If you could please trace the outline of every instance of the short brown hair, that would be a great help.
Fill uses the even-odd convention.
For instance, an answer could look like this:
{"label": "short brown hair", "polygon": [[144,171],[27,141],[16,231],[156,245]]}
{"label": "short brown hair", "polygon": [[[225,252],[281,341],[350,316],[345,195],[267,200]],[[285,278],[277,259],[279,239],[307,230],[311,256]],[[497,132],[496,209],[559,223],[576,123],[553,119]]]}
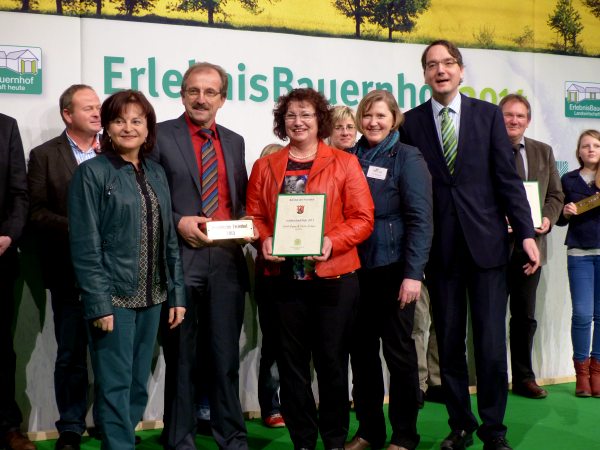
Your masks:
{"label": "short brown hair", "polygon": [[526,106],[527,110],[527,116],[529,121],[531,118],[531,107],[529,102],[526,97],[520,94],[516,93],[511,93],[502,98],[499,104],[501,110],[505,104],[512,102],[519,102]]}
{"label": "short brown hair", "polygon": [[404,121],[404,116],[400,109],[394,96],[388,90],[375,90],[368,93],[361,101],[357,109],[356,120],[357,127],[360,132],[364,134],[364,131],[362,125],[362,120],[365,114],[376,102],[383,101],[388,107],[394,118],[394,123],[391,129],[393,132],[401,126]]}
{"label": "short brown hair", "polygon": [[581,167],[585,166],[584,165],[583,161],[579,155],[579,150],[581,143],[582,139],[586,136],[589,136],[596,139],[600,141],[600,131],[593,129],[589,129],[582,132],[579,137],[577,143],[576,153],[576,157]]}
{"label": "short brown hair", "polygon": [[226,98],[228,90],[228,79],[226,71],[221,66],[207,62],[198,62],[189,67],[184,74],[183,77],[180,94],[183,97],[187,87],[187,82],[190,76],[195,72],[200,71],[205,71],[214,70],[220,75],[221,83],[220,94],[222,98]]}
{"label": "short brown hair", "polygon": [[66,89],[61,95],[59,99],[59,110],[62,121],[66,123],[63,116],[63,111],[66,109],[71,112],[73,111],[73,106],[72,101],[75,94],[79,91],[88,89],[94,91],[92,87],[88,85],[82,84],[73,84]]}
{"label": "short brown hair", "polygon": [[107,131],[110,122],[119,117],[128,105],[133,104],[139,105],[146,119],[148,132],[147,138],[141,149],[142,153],[149,153],[153,150],[156,140],[156,115],[152,106],[142,93],[138,91],[129,89],[117,92],[108,97],[103,103],[101,109],[101,124],[104,130],[101,140],[101,147],[102,151],[113,151],[115,150]]}
{"label": "short brown hair", "polygon": [[324,139],[330,135],[332,125],[330,104],[322,94],[310,88],[295,88],[286,95],[279,97],[278,101],[273,111],[274,117],[274,124],[273,131],[276,136],[283,140],[287,140],[285,124],[285,118],[290,102],[294,101],[299,102],[307,102],[315,108],[318,130],[317,138]]}
{"label": "short brown hair", "polygon": [[442,39],[431,42],[425,49],[422,55],[421,60],[423,70],[425,70],[427,61],[426,60],[428,51],[433,47],[440,45],[445,47],[450,55],[455,58],[460,68],[464,67],[463,59],[460,51],[457,46],[453,43],[447,40]]}

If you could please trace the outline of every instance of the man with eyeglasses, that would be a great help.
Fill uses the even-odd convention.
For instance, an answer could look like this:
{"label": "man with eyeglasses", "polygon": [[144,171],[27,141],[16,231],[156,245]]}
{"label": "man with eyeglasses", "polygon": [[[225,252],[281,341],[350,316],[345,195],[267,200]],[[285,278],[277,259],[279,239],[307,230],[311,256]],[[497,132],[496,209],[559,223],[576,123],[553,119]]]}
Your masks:
{"label": "man with eyeglasses", "polygon": [[[184,74],[181,90],[181,98],[185,111],[181,117],[158,124],[157,144],[151,156],[165,168],[171,192],[174,221],[179,235],[187,299],[186,320],[176,330],[162,330],[166,363],[164,428],[163,443],[166,449],[186,450],[195,449],[195,428],[194,385],[199,375],[207,376],[212,432],[219,448],[232,450],[247,449],[246,431],[239,398],[239,340],[243,319],[245,293],[248,287],[248,272],[241,244],[231,241],[211,241],[206,234],[205,223],[211,220],[229,220],[242,218],[245,214],[245,206],[247,179],[244,140],[240,135],[216,123],[217,112],[226,101],[228,82],[227,75],[222,67],[206,62],[193,64]],[[207,359],[196,362],[196,346]]]}
{"label": "man with eyeglasses", "polygon": [[[516,170],[513,153],[500,109],[495,105],[458,94],[464,73],[463,59],[459,49],[451,42],[440,40],[432,43],[423,52],[422,59],[425,81],[432,89],[432,99],[406,113],[404,131],[407,142],[419,148],[428,164],[433,184],[434,206],[434,236],[426,276],[438,340],[442,383],[451,432],[441,443],[441,450],[460,450],[473,444],[474,430],[484,443],[484,450],[510,450],[503,421],[506,407],[508,386],[506,351],[506,266],[508,261],[509,243],[506,216],[510,221],[516,241],[521,242],[527,258],[522,269],[527,276],[535,273],[539,266],[539,253],[534,240],[535,233],[523,184]],[[473,329],[477,384],[478,409],[482,424],[478,423],[471,410],[466,352],[467,311],[468,305]]]}
{"label": "man with eyeglasses", "polygon": [[[564,198],[560,179],[552,149],[548,144],[523,136],[531,121],[531,109],[529,101],[521,94],[510,94],[502,98],[499,104],[502,111],[506,128],[513,147],[518,172],[523,181],[537,181],[541,203],[542,224],[536,230],[536,242],[540,250],[542,266],[546,261],[546,236],[561,215]],[[512,246],[508,271],[508,283],[511,315],[510,322],[510,338],[512,381],[512,393],[534,399],[544,399],[548,394],[546,390],[537,385],[532,363],[532,352],[534,336],[537,326],[535,317],[536,293],[542,268],[531,276],[524,275],[521,268],[526,261],[526,256],[518,242]]]}

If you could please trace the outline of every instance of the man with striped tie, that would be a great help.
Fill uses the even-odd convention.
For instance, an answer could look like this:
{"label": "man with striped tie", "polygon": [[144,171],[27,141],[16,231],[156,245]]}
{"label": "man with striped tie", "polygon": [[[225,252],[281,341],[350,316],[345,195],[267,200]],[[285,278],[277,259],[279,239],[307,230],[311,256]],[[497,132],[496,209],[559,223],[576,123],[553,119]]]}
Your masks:
{"label": "man with striped tie", "polygon": [[[170,186],[174,221],[179,235],[187,297],[186,319],[179,328],[162,332],[166,363],[165,402],[163,443],[166,449],[188,450],[196,448],[194,443],[196,419],[194,403],[194,389],[199,373],[207,377],[212,433],[219,447],[232,450],[247,449],[246,430],[239,399],[239,343],[248,278],[247,268],[241,244],[231,241],[210,241],[205,233],[205,223],[210,220],[232,220],[244,217],[247,179],[244,142],[240,135],[216,123],[216,114],[226,101],[228,84],[227,74],[220,66],[204,62],[191,65],[184,75],[181,88],[181,97],[185,112],[178,118],[159,124],[155,149],[151,156],[164,167]],[[206,359],[196,362],[197,346]]]}
{"label": "man with striped tie", "polygon": [[[441,450],[460,450],[472,444],[474,430],[484,443],[484,450],[510,450],[503,421],[507,401],[506,314],[506,269],[509,247],[506,217],[510,220],[515,238],[520,240],[529,259],[523,269],[528,276],[539,268],[539,253],[534,240],[535,233],[523,184],[516,170],[513,153],[500,110],[497,106],[459,94],[459,87],[465,74],[462,54],[453,43],[439,39],[425,49],[421,60],[426,83],[432,88],[432,99],[406,113],[404,130],[406,142],[419,148],[427,162],[432,177],[434,204],[434,237],[426,274],[439,346],[441,376],[451,432],[441,443]],[[473,328],[477,383],[478,410],[482,423],[480,426],[471,411],[466,351],[467,309],[468,305]]]}

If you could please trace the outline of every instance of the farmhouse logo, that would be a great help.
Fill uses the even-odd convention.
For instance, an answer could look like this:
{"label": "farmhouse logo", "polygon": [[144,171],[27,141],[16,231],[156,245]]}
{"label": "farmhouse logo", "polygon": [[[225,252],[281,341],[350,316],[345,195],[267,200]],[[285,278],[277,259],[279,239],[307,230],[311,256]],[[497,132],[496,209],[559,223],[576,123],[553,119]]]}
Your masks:
{"label": "farmhouse logo", "polygon": [[41,48],[0,45],[0,93],[25,94],[41,94],[42,90],[42,53]]}
{"label": "farmhouse logo", "polygon": [[600,83],[568,81],[565,84],[565,116],[575,118],[600,118]]}

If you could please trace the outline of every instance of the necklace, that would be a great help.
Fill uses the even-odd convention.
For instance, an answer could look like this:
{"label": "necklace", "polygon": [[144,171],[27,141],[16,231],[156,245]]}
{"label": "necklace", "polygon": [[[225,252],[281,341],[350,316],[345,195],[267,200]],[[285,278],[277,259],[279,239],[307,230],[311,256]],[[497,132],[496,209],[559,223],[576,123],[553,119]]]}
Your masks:
{"label": "necklace", "polygon": [[311,158],[315,156],[317,152],[316,149],[314,152],[304,156],[299,156],[296,154],[290,149],[289,152],[290,155],[294,158],[298,160],[305,160]]}

